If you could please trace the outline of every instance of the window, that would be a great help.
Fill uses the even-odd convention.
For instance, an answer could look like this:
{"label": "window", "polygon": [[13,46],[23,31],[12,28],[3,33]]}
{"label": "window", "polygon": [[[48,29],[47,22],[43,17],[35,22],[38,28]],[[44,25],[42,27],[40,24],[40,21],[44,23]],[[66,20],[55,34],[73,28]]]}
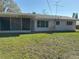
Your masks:
{"label": "window", "polygon": [[48,21],[38,20],[37,23],[37,27],[48,27]]}
{"label": "window", "polygon": [[60,21],[56,21],[56,25],[59,25],[60,23]]}
{"label": "window", "polygon": [[67,21],[67,25],[72,25],[74,23],[71,21]]}

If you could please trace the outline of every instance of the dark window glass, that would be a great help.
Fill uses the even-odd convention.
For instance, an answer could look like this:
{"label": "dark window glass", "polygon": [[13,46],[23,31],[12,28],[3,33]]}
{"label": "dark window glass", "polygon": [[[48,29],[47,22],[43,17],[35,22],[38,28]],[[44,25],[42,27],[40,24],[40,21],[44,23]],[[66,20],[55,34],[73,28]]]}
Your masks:
{"label": "dark window glass", "polygon": [[46,21],[46,27],[48,27],[48,21]]}
{"label": "dark window glass", "polygon": [[37,27],[48,27],[48,21],[38,20],[37,23]]}
{"label": "dark window glass", "polygon": [[60,21],[56,21],[56,25],[60,25]]}
{"label": "dark window glass", "polygon": [[67,25],[72,25],[74,23],[71,21],[67,21]]}

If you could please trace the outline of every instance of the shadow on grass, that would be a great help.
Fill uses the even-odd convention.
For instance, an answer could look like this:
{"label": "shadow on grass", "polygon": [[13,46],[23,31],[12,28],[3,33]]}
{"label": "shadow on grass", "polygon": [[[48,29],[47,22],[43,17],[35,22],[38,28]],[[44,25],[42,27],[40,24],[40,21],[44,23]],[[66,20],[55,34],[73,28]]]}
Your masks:
{"label": "shadow on grass", "polygon": [[79,33],[79,31],[52,31],[50,32],[34,32],[29,34],[33,34],[38,33],[36,34],[41,33],[51,34],[58,33],[76,33],[74,32]]}
{"label": "shadow on grass", "polygon": [[74,32],[79,33],[79,31],[57,31],[55,32],[37,32],[25,33],[0,33],[0,37],[18,37],[20,35],[25,34],[29,35],[27,34],[37,34],[44,33],[48,34],[61,33],[76,33]]}
{"label": "shadow on grass", "polygon": [[20,35],[20,34],[8,33],[3,33],[1,34],[0,32],[0,37],[16,37]]}

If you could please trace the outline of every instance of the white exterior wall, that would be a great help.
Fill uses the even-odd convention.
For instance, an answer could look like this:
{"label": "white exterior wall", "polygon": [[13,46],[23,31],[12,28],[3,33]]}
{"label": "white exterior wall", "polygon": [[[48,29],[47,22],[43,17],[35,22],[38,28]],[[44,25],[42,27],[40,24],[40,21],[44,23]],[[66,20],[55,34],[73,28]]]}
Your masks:
{"label": "white exterior wall", "polygon": [[67,20],[60,20],[60,25],[55,25],[55,31],[75,31],[76,29],[76,20],[75,22],[74,20],[72,25],[67,25]]}
{"label": "white exterior wall", "polygon": [[49,31],[54,31],[55,29],[55,21],[54,20],[50,20],[49,23]]}
{"label": "white exterior wall", "polygon": [[76,29],[76,20],[75,22],[74,20],[72,25],[67,25],[67,20],[60,20],[60,25],[56,25],[56,21],[52,20],[48,20],[48,27],[47,28],[37,27],[37,20],[35,20],[34,23],[34,31],[38,32],[41,31],[75,31]]}

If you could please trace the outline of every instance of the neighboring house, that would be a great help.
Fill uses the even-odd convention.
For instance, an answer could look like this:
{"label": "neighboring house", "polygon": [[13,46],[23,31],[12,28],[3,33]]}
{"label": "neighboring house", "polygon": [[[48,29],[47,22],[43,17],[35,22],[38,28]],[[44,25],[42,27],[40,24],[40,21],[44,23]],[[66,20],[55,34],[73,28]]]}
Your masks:
{"label": "neighboring house", "polygon": [[76,29],[79,29],[79,21],[77,21],[76,24]]}
{"label": "neighboring house", "polygon": [[[78,19],[78,13],[73,13],[72,18]],[[79,29],[79,21],[76,21],[76,29]]]}
{"label": "neighboring house", "polygon": [[0,13],[0,33],[9,33],[7,32],[12,33],[21,33],[36,32],[47,32],[52,31],[50,32],[55,31],[76,31],[76,21],[79,20],[71,17],[63,16],[46,15],[34,14],[18,14],[4,13]]}

